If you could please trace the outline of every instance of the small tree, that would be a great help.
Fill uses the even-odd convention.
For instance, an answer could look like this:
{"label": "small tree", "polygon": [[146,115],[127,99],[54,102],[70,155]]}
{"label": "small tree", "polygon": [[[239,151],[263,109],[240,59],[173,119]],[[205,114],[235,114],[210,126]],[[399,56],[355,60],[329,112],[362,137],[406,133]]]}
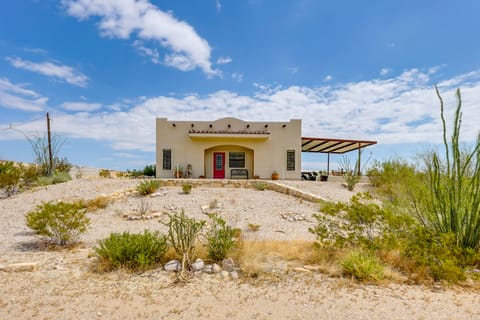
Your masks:
{"label": "small tree", "polygon": [[35,231],[40,235],[48,237],[56,243],[63,246],[70,242],[77,240],[78,236],[86,231],[91,220],[86,215],[86,209],[82,208],[81,204],[75,203],[57,202],[59,203],[48,202],[37,206],[35,210],[26,214],[26,225]]}
{"label": "small tree", "polygon": [[222,261],[227,255],[236,245],[237,243],[235,239],[235,230],[231,227],[226,224],[225,220],[217,215],[213,214],[209,216],[212,222],[209,230],[207,233],[207,241],[208,257],[216,261]]}
{"label": "small tree", "polygon": [[174,249],[178,255],[182,257],[182,273],[186,272],[186,268],[190,266],[195,256],[195,244],[205,224],[205,221],[196,221],[195,219],[187,217],[182,209],[181,214],[176,213],[172,215],[169,215],[169,221],[163,224],[168,227],[168,232],[167,236],[169,243]]}

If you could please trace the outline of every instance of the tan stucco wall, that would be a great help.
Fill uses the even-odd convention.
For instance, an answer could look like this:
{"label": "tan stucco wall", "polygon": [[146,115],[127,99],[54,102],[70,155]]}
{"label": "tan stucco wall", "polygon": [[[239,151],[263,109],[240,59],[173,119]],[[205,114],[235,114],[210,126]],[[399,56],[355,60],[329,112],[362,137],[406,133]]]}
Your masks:
{"label": "tan stucco wall", "polygon": [[[165,118],[156,118],[156,152],[157,178],[169,178],[173,176],[173,170],[177,164],[186,168],[188,164],[192,164],[192,174],[195,179],[202,175],[212,179],[213,173],[213,151],[226,151],[226,178],[230,178],[230,171],[228,167],[228,151],[246,151],[246,167],[249,172],[249,179],[258,174],[259,178],[269,179],[274,170],[279,173],[281,179],[300,179],[301,171],[301,120],[291,120],[287,122],[248,122],[233,118],[224,118],[214,121],[170,121]],[[225,131],[230,132],[242,131],[247,132],[270,131],[269,135],[221,134],[189,134],[190,130],[213,132]],[[172,149],[172,170],[162,170],[163,149]],[[287,150],[295,150],[295,171],[287,171]]]}

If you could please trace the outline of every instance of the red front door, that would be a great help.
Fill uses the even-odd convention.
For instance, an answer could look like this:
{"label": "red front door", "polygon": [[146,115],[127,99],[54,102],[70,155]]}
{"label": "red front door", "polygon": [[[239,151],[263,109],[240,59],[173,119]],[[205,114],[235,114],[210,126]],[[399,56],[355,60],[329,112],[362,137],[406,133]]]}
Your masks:
{"label": "red front door", "polygon": [[224,179],[225,177],[225,152],[214,152],[213,156],[214,160],[212,161],[214,161],[213,165],[214,179]]}

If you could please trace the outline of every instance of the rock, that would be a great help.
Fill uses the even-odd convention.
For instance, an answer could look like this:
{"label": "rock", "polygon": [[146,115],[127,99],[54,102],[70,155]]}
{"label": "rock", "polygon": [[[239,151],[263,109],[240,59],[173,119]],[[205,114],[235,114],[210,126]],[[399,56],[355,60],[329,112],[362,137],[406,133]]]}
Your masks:
{"label": "rock", "polygon": [[293,271],[301,273],[306,273],[308,274],[313,272],[305,268],[299,267],[296,268],[294,268]]}
{"label": "rock", "polygon": [[228,272],[230,272],[234,270],[235,264],[232,258],[227,258],[222,261],[222,269]]}
{"label": "rock", "polygon": [[305,265],[303,268],[310,271],[315,272],[321,271],[321,266],[317,265]]}
{"label": "rock", "polygon": [[221,267],[217,264],[215,262],[212,266],[212,272],[215,273],[219,273],[221,271]]}
{"label": "rock", "polygon": [[177,260],[172,260],[168,262],[164,265],[164,270],[170,272],[177,272],[181,270],[181,263]]}
{"label": "rock", "polygon": [[203,272],[207,273],[211,274],[209,273],[213,273],[213,266],[210,264],[206,265],[205,264],[203,271]]}
{"label": "rock", "polygon": [[191,264],[192,271],[196,272],[197,271],[201,271],[204,267],[205,266],[203,260],[199,258],[198,257],[192,265]]}
{"label": "rock", "polygon": [[224,270],[219,273],[219,274],[222,279],[228,279],[230,277],[230,273],[227,271]]}
{"label": "rock", "polygon": [[122,218],[126,219],[129,218],[129,214],[128,213],[124,213],[122,216]]}
{"label": "rock", "polygon": [[6,266],[0,267],[0,271],[9,272],[29,272],[36,271],[38,268],[38,263],[36,262],[31,262],[27,263],[21,263],[11,264]]}
{"label": "rock", "polygon": [[210,208],[209,209],[209,205],[202,205],[201,208],[202,213],[206,214],[210,213],[208,212]]}
{"label": "rock", "polygon": [[239,275],[237,271],[232,271],[231,273],[230,271],[230,276],[231,278],[236,280],[237,279],[239,278]]}

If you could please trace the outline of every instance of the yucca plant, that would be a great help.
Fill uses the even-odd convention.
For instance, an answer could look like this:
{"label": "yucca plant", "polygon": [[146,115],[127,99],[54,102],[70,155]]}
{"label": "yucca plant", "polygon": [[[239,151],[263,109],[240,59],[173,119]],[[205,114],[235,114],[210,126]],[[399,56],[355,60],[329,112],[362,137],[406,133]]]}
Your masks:
{"label": "yucca plant", "polygon": [[445,155],[443,160],[437,152],[430,152],[425,159],[426,175],[426,194],[418,193],[413,202],[415,213],[423,225],[434,230],[439,233],[452,233],[455,237],[456,244],[464,248],[478,248],[480,244],[480,134],[471,150],[463,149],[460,144],[460,134],[462,113],[461,109],[462,103],[460,90],[455,91],[458,102],[453,123],[453,132],[449,142],[447,138],[447,132],[443,100],[437,87],[435,87],[437,95],[440,101],[441,115],[443,130],[443,142],[445,150]]}

